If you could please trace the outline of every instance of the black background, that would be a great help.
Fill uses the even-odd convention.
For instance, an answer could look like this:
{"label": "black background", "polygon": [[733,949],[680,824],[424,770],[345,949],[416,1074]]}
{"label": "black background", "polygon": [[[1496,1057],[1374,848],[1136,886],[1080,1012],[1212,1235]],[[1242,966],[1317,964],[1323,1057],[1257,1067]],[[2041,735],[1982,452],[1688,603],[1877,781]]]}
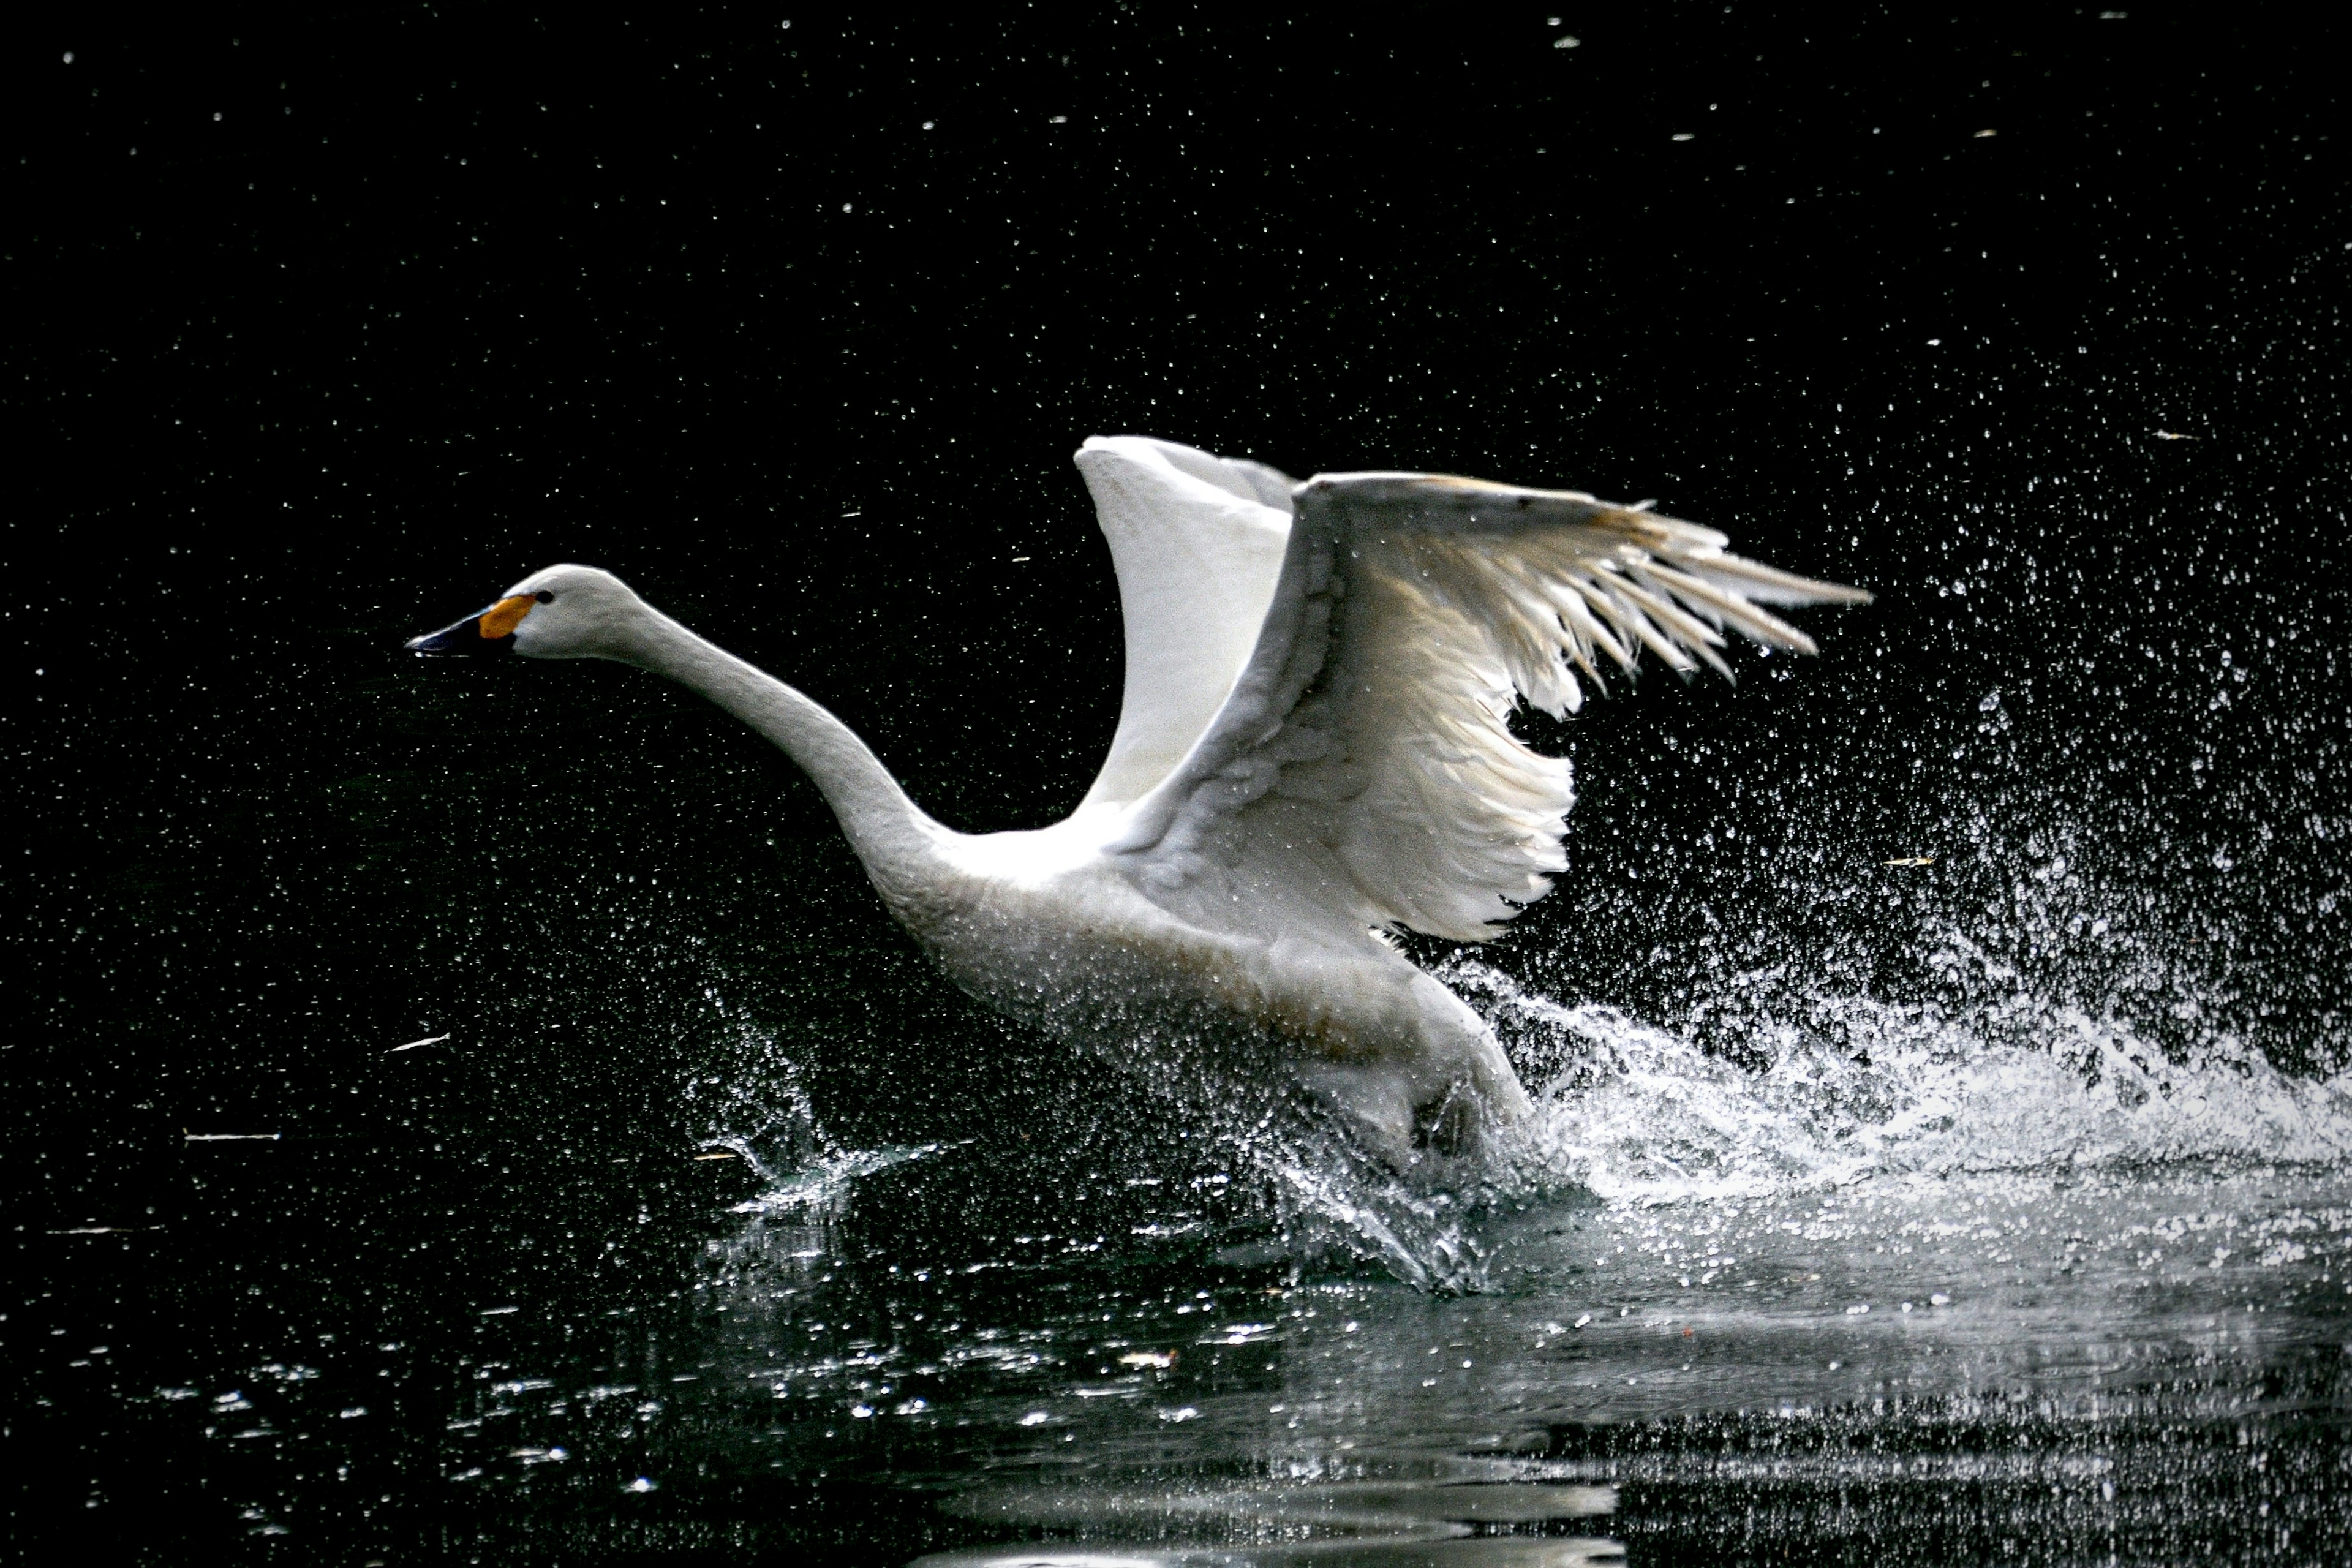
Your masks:
{"label": "black background", "polygon": [[[417,664],[396,649],[549,562],[587,560],[842,712],[937,816],[965,829],[1043,825],[1076,802],[1117,718],[1117,592],[1069,454],[1087,434],[1143,431],[1287,468],[1431,468],[1656,500],[1778,566],[1873,587],[1874,607],[1811,614],[1820,660],[1741,658],[1736,692],[1659,678],[1538,737],[1578,759],[1570,876],[1490,957],[1558,994],[1607,1000],[1738,1054],[1743,1023],[1825,991],[1962,1011],[2014,991],[2126,1023],[2169,1052],[2255,1052],[2305,1073],[2343,1060],[2347,431],[2342,34],[2261,7],[1932,13],[1709,5],[1320,10],[1242,25],[1180,8],[915,16],[682,8],[627,22],[359,8],[21,30],[9,52],[5,310],[10,795],[7,1199],[24,1268],[5,1331],[16,1426],[110,1450],[44,1357],[53,1321],[163,1362],[267,1339],[255,1323],[385,1310],[484,1268],[567,1282],[641,1199],[691,1230],[734,1178],[676,1162],[700,1136],[778,1124],[789,1061],[832,1137],[908,1142],[1065,1105],[1057,1138],[969,1198],[971,1218],[1074,1197],[1073,1171],[1169,1156],[1130,1107],[1095,1116],[1062,1058],[974,1015],[889,928],[811,789],[751,735],[634,671]],[[152,1224],[155,1252],[96,1255],[55,1229]],[[183,1130],[288,1132],[233,1172]]]}

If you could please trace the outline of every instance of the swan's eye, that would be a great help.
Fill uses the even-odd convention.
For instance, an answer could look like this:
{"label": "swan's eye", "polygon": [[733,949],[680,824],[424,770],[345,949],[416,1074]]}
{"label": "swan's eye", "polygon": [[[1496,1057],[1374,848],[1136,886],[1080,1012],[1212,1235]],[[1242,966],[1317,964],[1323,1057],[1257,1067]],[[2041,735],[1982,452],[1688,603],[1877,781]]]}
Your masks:
{"label": "swan's eye", "polygon": [[541,590],[534,596],[537,602],[542,605],[551,603],[556,596],[551,591]]}

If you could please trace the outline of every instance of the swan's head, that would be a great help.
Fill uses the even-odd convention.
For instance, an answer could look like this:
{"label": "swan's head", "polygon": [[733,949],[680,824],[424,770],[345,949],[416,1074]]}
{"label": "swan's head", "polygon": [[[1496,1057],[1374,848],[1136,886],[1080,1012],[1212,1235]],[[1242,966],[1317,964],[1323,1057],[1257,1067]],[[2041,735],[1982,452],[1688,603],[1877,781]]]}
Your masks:
{"label": "swan's head", "polygon": [[493,605],[439,631],[411,639],[404,647],[421,655],[518,655],[537,658],[629,658],[635,647],[635,634],[652,612],[620,579],[596,568],[563,563],[542,570],[513,586]]}

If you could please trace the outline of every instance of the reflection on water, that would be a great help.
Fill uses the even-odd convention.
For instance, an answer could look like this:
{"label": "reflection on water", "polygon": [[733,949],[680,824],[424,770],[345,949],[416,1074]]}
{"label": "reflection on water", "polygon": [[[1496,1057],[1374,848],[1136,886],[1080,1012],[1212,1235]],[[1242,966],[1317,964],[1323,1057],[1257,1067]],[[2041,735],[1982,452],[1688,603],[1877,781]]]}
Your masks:
{"label": "reflection on water", "polygon": [[[672,1539],[614,1505],[677,1498],[676,1529],[711,1529],[713,1453],[736,1468],[883,1483],[920,1505],[897,1538],[945,1547],[927,1562],[969,1563],[1579,1563],[1714,1546],[1732,1559],[1915,1536],[1962,1555],[2000,1550],[2168,1559],[2190,1537],[2241,1555],[2321,1562],[2347,1540],[2324,1482],[2341,1466],[2351,1212],[2339,1177],[2275,1169],[2234,1174],[1897,1176],[1821,1191],[1729,1200],[1532,1205],[1488,1226],[1489,1289],[1448,1300],[1383,1280],[1219,1270],[1076,1270],[1093,1238],[1061,1238],[1062,1259],[860,1267],[847,1184],[789,1214],[771,1199],[707,1249],[694,1283],[695,1332],[656,1348],[616,1387],[585,1368],[504,1369],[450,1426],[449,1480],[522,1495],[558,1463],[609,1500],[610,1544]],[[947,1151],[935,1178],[960,1180]]]}
{"label": "reflection on water", "polygon": [[[2240,1509],[2290,1558],[2345,1538],[2336,1512],[2286,1478],[2341,1464],[2334,1438],[2294,1432],[2299,1416],[2345,1412],[2346,1213],[2339,1182],[2273,1173],[2223,1181],[2019,1178],[1890,1182],[1797,1199],[1528,1213],[1497,1249],[1494,1293],[1439,1306],[1383,1287],[1333,1285],[1284,1289],[1253,1315],[1159,1344],[1173,1364],[1106,1386],[1026,1373],[1022,1422],[1065,1424],[1082,1457],[1055,1455],[1051,1441],[992,1452],[988,1468],[1037,1473],[958,1495],[952,1510],[1092,1546],[1181,1541],[1272,1562],[1304,1542],[1349,1561],[1390,1561],[1366,1542],[1433,1525],[1511,1536],[1606,1510],[1613,1486],[1635,1490],[1628,1536],[1720,1529],[1696,1500],[1738,1501],[1738,1540],[1818,1545],[1823,1533],[1881,1542],[1908,1527],[1960,1534],[2016,1531],[2131,1544],[2135,1520],[2216,1529]],[[1242,1343],[1280,1346],[1238,1381],[1221,1359]],[[1239,1465],[1254,1477],[1247,1488],[1170,1479]],[[1125,1326],[1089,1347],[1101,1358],[1141,1334]],[[2184,1486],[2210,1499],[2210,1518],[2181,1506]]]}
{"label": "reflection on water", "polygon": [[[979,1489],[948,1500],[949,1512],[1002,1526],[1103,1533],[1157,1543],[1143,1552],[1084,1552],[1093,1559],[1132,1563],[1342,1561],[1567,1563],[1621,1557],[1622,1547],[1606,1539],[1564,1532],[1589,1529],[1614,1508],[1614,1492],[1604,1487],[1522,1481],[1496,1472],[1498,1468],[1433,1454],[1422,1467],[1406,1466],[1391,1455],[1386,1469],[1426,1468],[1426,1479],[1402,1474],[1381,1480],[1270,1482],[1234,1488],[1077,1488],[1049,1482]],[[924,1559],[926,1563],[1012,1563],[1069,1561],[1079,1554],[1027,1545],[960,1552]]]}
{"label": "reflection on water", "polygon": [[[499,1206],[470,1210],[393,1155],[321,1141],[202,1144],[208,1212],[261,1215],[274,1240],[196,1226],[60,1230],[43,1295],[7,1326],[55,1361],[37,1376],[26,1429],[89,1459],[150,1452],[180,1541],[235,1532],[259,1556],[597,1563],[683,1554],[711,1562],[1490,1564],[1878,1559],[1893,1541],[1948,1559],[2336,1563],[2352,1548],[2341,1497],[2352,1403],[2352,1197],[2343,1083],[2144,1051],[2112,1028],[2091,1072],[1958,1018],[1825,1004],[1766,1018],[1743,1067],[1603,1010],[1564,1007],[1465,965],[1452,978],[1484,1004],[1544,1089],[1527,1179],[1446,1197],[1396,1189],[1308,1139],[1209,1149],[1186,1163],[1019,1167],[1018,1139],[851,1148],[828,1136],[784,1069],[741,1122],[715,1111],[707,1143],[618,1211],[603,1185],[566,1210],[534,1172]],[[119,1303],[199,1289],[237,1307],[215,1344],[142,1333]],[[317,1201],[338,1183],[376,1221],[416,1208],[396,1259]],[[119,1465],[90,1483],[91,1510],[115,1521],[130,1476]],[[97,1321],[98,1344],[54,1336]]]}

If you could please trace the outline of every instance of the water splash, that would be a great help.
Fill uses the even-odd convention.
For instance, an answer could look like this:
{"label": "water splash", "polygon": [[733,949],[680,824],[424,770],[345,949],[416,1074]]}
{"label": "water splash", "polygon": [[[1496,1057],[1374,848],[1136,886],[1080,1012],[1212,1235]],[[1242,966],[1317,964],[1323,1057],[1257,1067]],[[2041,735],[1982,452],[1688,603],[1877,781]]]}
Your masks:
{"label": "water splash", "polygon": [[[1536,1083],[1539,1110],[1521,1157],[1533,1179],[1577,1184],[1605,1198],[1676,1198],[1752,1194],[1851,1182],[1875,1173],[2138,1167],[2201,1163],[2336,1164],[2352,1156],[2352,1072],[2304,1079],[2278,1072],[2262,1055],[2223,1037],[2168,1058],[2124,1023],[2019,991],[1964,1013],[1763,984],[1748,988],[1769,1000],[1717,1005],[1709,1029],[1738,1048],[1715,1051],[1597,1003],[1566,1003],[1528,992],[1498,969],[1458,959],[1443,975],[1489,1018]],[[1983,956],[1961,949],[1951,961],[1985,966]]]}
{"label": "water splash", "polygon": [[[1484,1256],[1470,1226],[1479,1205],[1446,1191],[1415,1189],[1371,1162],[1337,1132],[1322,1137],[1290,1137],[1259,1151],[1255,1162],[1272,1185],[1285,1252],[1303,1263],[1357,1258],[1383,1268],[1406,1282],[1424,1289],[1473,1289],[1484,1279]],[[1227,1248],[1226,1258],[1240,1261],[1238,1249]]]}
{"label": "water splash", "polygon": [[[2095,1012],[1948,928],[1921,956],[1937,981],[1922,999],[1901,1003],[1853,993],[1788,963],[1722,972],[1669,1028],[1599,1002],[1558,999],[1481,960],[1457,955],[1435,971],[1497,1030],[1536,1098],[1537,1114],[1503,1169],[1457,1171],[1452,1180],[1402,1180],[1307,1105],[1245,1094],[1219,1102],[1198,1122],[1234,1169],[1235,1205],[1220,1220],[1186,1211],[1181,1230],[1225,1263],[1378,1269],[1423,1289],[1472,1292],[1485,1287],[1495,1214],[1565,1194],[1612,1202],[1668,1202],[1797,1193],[1894,1175],[2352,1163],[2352,1068],[2295,1075],[2225,1027],[2159,1041],[2127,1019]],[[741,1210],[777,1217],[836,1212],[865,1177],[940,1153],[950,1145],[849,1147],[822,1126],[792,1043],[736,1013],[726,1042],[730,1061],[695,1086],[709,1141],[740,1153],[766,1188]]]}
{"label": "water splash", "polygon": [[1412,1186],[1328,1142],[1294,1140],[1264,1163],[1291,1211],[1286,1230],[1327,1253],[1346,1251],[1423,1288],[1475,1291],[1486,1285],[1487,1218],[1499,1207],[1573,1190],[1614,1204],[1769,1196],[1902,1176],[2297,1166],[2339,1168],[2352,1163],[2352,1068],[2305,1076],[2279,1070],[2262,1051],[2226,1029],[2161,1046],[2131,1022],[2042,992],[2021,971],[1953,931],[1926,955],[1939,982],[1936,1000],[1902,1004],[1812,984],[1786,965],[1727,974],[1679,1031],[1644,1022],[1612,1005],[1545,996],[1490,963],[1458,955],[1435,971],[1498,1031],[1535,1096],[1538,1112],[1497,1179],[1451,1194]]}
{"label": "water splash", "polygon": [[845,1151],[817,1158],[791,1170],[773,1171],[747,1153],[767,1186],[758,1196],[733,1205],[732,1213],[776,1216],[829,1218],[862,1178],[935,1155],[947,1145],[934,1143],[920,1145],[896,1145],[864,1151]]}

